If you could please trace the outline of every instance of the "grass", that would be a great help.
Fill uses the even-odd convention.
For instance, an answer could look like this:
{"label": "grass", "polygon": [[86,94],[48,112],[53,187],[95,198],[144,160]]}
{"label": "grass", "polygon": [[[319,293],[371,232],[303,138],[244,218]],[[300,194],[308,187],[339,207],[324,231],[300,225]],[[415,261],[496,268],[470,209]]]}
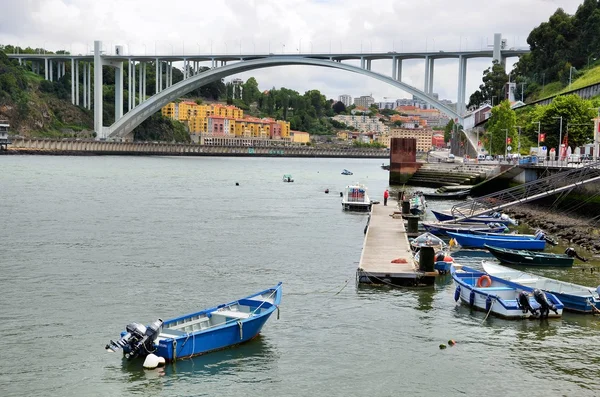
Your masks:
{"label": "grass", "polygon": [[537,93],[536,97],[540,100],[543,99],[570,91],[578,89],[594,84],[600,83],[600,65],[598,66],[592,66],[588,69],[583,71],[582,75],[572,82],[571,86],[563,86],[561,82],[557,81],[545,85],[544,89]]}

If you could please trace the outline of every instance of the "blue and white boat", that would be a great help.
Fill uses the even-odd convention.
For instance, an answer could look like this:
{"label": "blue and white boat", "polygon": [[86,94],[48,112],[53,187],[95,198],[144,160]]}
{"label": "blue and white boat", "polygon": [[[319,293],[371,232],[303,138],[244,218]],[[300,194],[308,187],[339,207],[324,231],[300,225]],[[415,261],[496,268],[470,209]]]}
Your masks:
{"label": "blue and white boat", "polygon": [[353,172],[350,171],[346,169],[342,169],[344,170],[340,173],[343,175],[353,175]]}
{"label": "blue and white boat", "polygon": [[456,286],[454,297],[455,301],[461,301],[472,308],[484,311],[506,319],[520,319],[532,317],[561,317],[564,305],[555,295],[546,292],[513,282],[502,279],[474,269],[455,265],[451,267],[451,273]]}
{"label": "blue and white boat", "polygon": [[[507,225],[516,225],[519,223],[517,221],[509,217],[508,215],[496,212],[490,215],[481,215],[462,220],[461,222],[480,223],[501,223]],[[434,215],[438,221],[450,221],[456,219],[452,214],[446,212],[442,212],[431,210]]]}
{"label": "blue and white boat", "polygon": [[163,357],[168,363],[178,359],[187,358],[230,347],[249,341],[257,336],[266,322],[274,311],[278,310],[282,295],[282,282],[276,286],[241,299],[197,312],[164,321],[158,319],[147,327],[138,323],[132,323],[126,326],[126,331],[121,332],[121,338],[117,341],[111,341],[106,346],[107,351],[114,351],[121,349],[128,360],[139,356],[143,357],[151,353],[159,357]]}
{"label": "blue and white boat", "polygon": [[546,242],[541,235],[537,238],[527,237],[517,237],[517,235],[508,235],[508,237],[501,235],[493,235],[493,236],[473,234],[465,234],[461,233],[447,232],[448,235],[464,248],[485,248],[485,245],[496,247],[513,249],[536,250],[544,250]]}
{"label": "blue and white boat", "polygon": [[528,273],[486,261],[482,261],[483,268],[489,275],[500,278],[532,288],[537,288],[553,294],[564,304],[564,310],[589,314],[596,313],[600,313],[600,286],[596,288],[579,285]]}
{"label": "blue and white boat", "polygon": [[426,231],[436,235],[446,235],[448,231],[452,232],[469,234],[486,233],[501,233],[508,230],[507,226],[501,223],[475,224],[477,223],[452,223],[430,222],[421,222]]}

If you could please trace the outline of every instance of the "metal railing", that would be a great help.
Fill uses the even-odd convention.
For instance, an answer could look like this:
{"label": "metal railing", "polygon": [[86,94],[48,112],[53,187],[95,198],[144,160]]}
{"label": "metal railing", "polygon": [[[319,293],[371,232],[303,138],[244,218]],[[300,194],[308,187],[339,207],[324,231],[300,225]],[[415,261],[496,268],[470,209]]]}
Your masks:
{"label": "metal railing", "polygon": [[475,216],[498,211],[515,205],[524,203],[565,191],[569,191],[578,186],[595,181],[600,180],[600,162],[594,162],[581,165],[575,168],[570,169],[514,187],[490,194],[469,200],[463,203],[457,204],[452,207],[451,212],[456,221],[463,220]]}

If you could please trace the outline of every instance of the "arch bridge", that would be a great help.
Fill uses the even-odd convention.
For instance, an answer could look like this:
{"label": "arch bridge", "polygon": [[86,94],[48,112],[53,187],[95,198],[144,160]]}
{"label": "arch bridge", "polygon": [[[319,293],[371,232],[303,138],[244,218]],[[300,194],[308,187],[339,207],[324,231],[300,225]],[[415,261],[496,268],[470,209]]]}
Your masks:
{"label": "arch bridge", "polygon": [[[33,71],[40,73],[42,69],[47,80],[59,79],[66,74],[66,63],[71,62],[71,94],[73,104],[81,105],[79,84],[83,84],[83,107],[94,110],[94,129],[98,139],[127,137],[139,124],[166,105],[187,93],[209,83],[243,72],[276,66],[301,65],[332,68],[361,74],[389,84],[411,94],[438,109],[449,117],[458,120],[462,125],[465,109],[467,60],[471,58],[492,58],[503,63],[507,57],[513,57],[529,53],[528,49],[504,49],[500,34],[495,34],[493,49],[476,51],[407,53],[388,52],[384,53],[309,54],[211,55],[124,55],[121,45],[115,48],[115,54],[102,54],[102,42],[94,41],[94,55],[50,54],[8,54],[10,58],[31,62]],[[456,109],[433,98],[434,63],[436,59],[456,58],[459,62],[458,81],[458,100]],[[103,86],[102,65],[115,68],[115,122],[107,127],[103,125],[102,101],[103,90],[94,88]],[[402,60],[425,59],[425,81],[423,91],[402,81]],[[155,95],[148,96],[146,92],[146,66],[153,62],[156,69]],[[370,70],[372,60],[392,60],[392,68],[390,76]],[[127,113],[123,114],[124,64],[128,67],[128,91],[138,94],[139,101],[136,105],[136,95],[129,95]],[[183,80],[173,85],[173,62],[184,62]],[[210,62],[211,69],[200,72],[200,65],[204,62]],[[360,66],[348,65],[344,60],[360,60]],[[80,64],[82,64],[82,72],[80,77]],[[93,82],[91,76],[93,68],[94,72]]]}

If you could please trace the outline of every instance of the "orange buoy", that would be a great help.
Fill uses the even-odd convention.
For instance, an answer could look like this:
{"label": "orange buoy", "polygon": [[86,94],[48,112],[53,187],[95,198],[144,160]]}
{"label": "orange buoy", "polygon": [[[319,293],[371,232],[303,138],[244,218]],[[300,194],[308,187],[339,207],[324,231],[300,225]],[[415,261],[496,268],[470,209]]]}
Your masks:
{"label": "orange buoy", "polygon": [[477,283],[477,287],[481,288],[485,288],[490,287],[492,283],[491,278],[487,275],[483,275],[478,279]]}

